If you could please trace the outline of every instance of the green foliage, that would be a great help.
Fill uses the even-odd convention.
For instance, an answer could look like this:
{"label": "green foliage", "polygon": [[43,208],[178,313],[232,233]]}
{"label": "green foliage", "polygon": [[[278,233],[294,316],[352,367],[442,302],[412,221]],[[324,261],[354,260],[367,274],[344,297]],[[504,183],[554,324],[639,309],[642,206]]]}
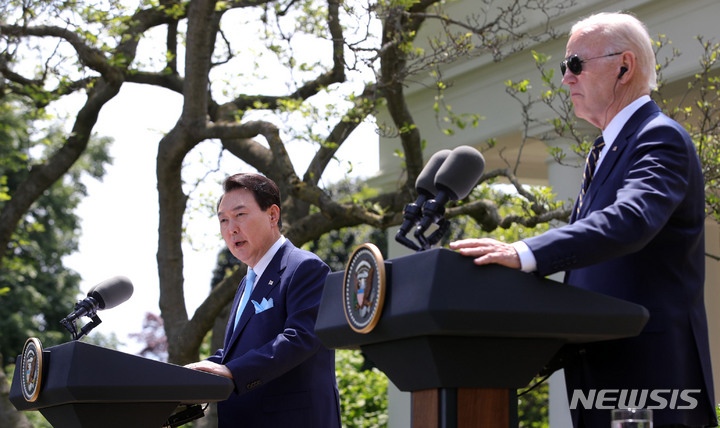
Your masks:
{"label": "green foliage", "polygon": [[[62,259],[78,249],[79,218],[73,213],[87,191],[79,180],[83,171],[99,177],[104,173],[103,163],[107,161],[106,141],[96,141],[64,179],[55,183],[34,202],[13,233],[8,252],[0,265],[0,287],[6,291],[0,295],[0,347],[3,351],[5,364],[13,363],[28,337],[38,337],[46,347],[66,341],[69,334],[59,322],[74,306],[79,290],[80,276],[64,267]],[[14,194],[18,186],[27,176],[32,165],[44,161],[46,154],[59,146],[62,134],[57,127],[40,122],[36,111],[24,108],[5,99],[0,105],[0,173],[6,198]],[[0,201],[0,211],[6,202]]]}
{"label": "green foliage", "polygon": [[[716,70],[720,53],[720,43],[712,43],[704,41],[702,37],[697,38],[703,50],[699,60],[700,70],[688,83],[687,91],[682,96],[680,100],[666,99],[660,86],[656,99],[658,103],[669,116],[683,124],[692,138],[699,156],[705,182],[705,189],[706,207],[708,215],[720,223],[720,79]],[[673,56],[667,63],[680,54],[673,51]]]}
{"label": "green foliage", "polygon": [[[549,399],[549,387],[546,381],[527,393],[520,395],[522,391],[518,391],[518,416],[519,428],[549,428],[549,411],[548,407]],[[539,381],[539,379],[534,379],[531,384]]]}
{"label": "green foliage", "polygon": [[[548,224],[538,221],[525,226],[517,222],[523,216],[534,216],[538,210],[538,205],[542,205],[544,209],[557,209],[563,201],[556,201],[550,187],[527,187],[523,190],[534,197],[535,201],[531,201],[522,195],[518,194],[511,185],[490,184],[484,184],[473,189],[468,199],[472,201],[482,201],[487,208],[483,215],[477,217],[461,216],[452,220],[450,231],[441,241],[440,245],[446,245],[455,240],[470,238],[487,237],[506,242],[512,242],[540,234],[549,228]],[[494,217],[506,219],[498,225]]]}
{"label": "green foliage", "polygon": [[211,346],[212,336],[212,329],[206,333],[200,346],[199,351],[199,359],[202,360],[206,359],[213,355],[215,351]]}
{"label": "green foliage", "polygon": [[324,261],[328,264],[333,272],[345,270],[345,266],[350,255],[357,246],[367,242],[373,243],[378,247],[385,257],[387,257],[387,238],[385,232],[373,229],[368,226],[360,226],[352,228],[344,228],[327,233],[318,239],[307,244],[306,249],[317,254]]}
{"label": "green foliage", "polygon": [[[383,230],[379,230],[365,225],[349,228],[343,228],[332,231],[305,245],[306,249],[316,254],[329,265],[332,271],[343,271],[350,255],[357,246],[367,242],[375,244],[380,250],[384,257],[387,257],[387,233]],[[338,201],[351,200],[358,203],[374,195],[374,191],[362,186],[359,181],[345,180],[334,184],[327,190],[333,199]]]}
{"label": "green foliage", "polygon": [[344,428],[371,428],[386,427],[388,422],[387,406],[388,406],[387,396],[388,378],[376,368],[364,369],[365,360],[359,350],[337,350],[336,355],[336,374],[341,404],[342,422]]}
{"label": "green foliage", "polygon": [[[466,113],[458,114],[453,111],[452,105],[446,103],[444,94],[449,85],[439,79],[436,83],[437,93],[434,98],[433,108],[438,126],[442,126],[442,132],[448,136],[454,136],[457,130],[464,130],[469,126],[476,129],[480,121],[486,118],[478,114],[470,113]],[[435,78],[437,73],[431,73]],[[444,112],[444,116],[440,115]]]}

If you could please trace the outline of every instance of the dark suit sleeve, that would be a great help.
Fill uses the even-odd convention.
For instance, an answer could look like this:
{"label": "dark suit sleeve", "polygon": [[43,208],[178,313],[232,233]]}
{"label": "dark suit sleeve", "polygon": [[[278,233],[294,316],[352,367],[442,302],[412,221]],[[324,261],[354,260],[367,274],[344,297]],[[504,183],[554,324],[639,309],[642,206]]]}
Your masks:
{"label": "dark suit sleeve", "polygon": [[224,349],[220,348],[212,355],[205,359],[207,359],[207,360],[218,364],[222,364],[222,360],[224,355]]}
{"label": "dark suit sleeve", "polygon": [[286,373],[304,362],[318,352],[322,345],[314,332],[314,327],[322,291],[329,269],[327,265],[317,258],[305,258],[295,263],[290,263],[284,272],[280,287],[280,293],[274,296],[276,306],[273,310],[286,311],[284,324],[279,329],[281,333],[269,338],[266,343],[226,362],[232,374],[239,393],[255,385],[261,385]]}
{"label": "dark suit sleeve", "polygon": [[[551,230],[539,236],[524,240],[537,259],[537,272],[542,275],[583,267],[640,250],[650,243],[660,230],[666,227],[669,231],[669,239],[682,240],[686,234],[688,225],[697,224],[696,212],[676,212],[685,198],[698,196],[688,194],[689,171],[698,170],[692,163],[697,161],[691,141],[682,128],[661,114],[641,128],[636,136],[628,139],[627,145],[600,186],[596,186],[589,214],[572,224]],[[601,164],[600,169],[608,165]]]}

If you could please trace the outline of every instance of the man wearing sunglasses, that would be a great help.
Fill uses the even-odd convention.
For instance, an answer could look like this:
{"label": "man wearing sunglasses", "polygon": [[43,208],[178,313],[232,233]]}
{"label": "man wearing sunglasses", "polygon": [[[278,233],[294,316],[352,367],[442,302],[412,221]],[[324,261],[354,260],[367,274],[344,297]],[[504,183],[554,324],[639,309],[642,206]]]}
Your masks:
{"label": "man wearing sunglasses", "polygon": [[[704,182],[695,148],[684,127],[665,116],[649,96],[656,85],[655,59],[651,40],[644,25],[634,17],[619,13],[602,13],[574,24],[566,48],[566,59],[561,63],[562,81],[569,88],[576,115],[603,131],[587,159],[582,185],[568,225],[551,230],[539,236],[509,244],[490,239],[470,239],[453,242],[449,246],[474,259],[475,264],[495,263],[544,275],[566,270],[565,283],[640,304],[647,308],[651,317],[639,337],[585,344],[565,368],[568,395],[605,391],[605,405],[653,408],[654,427],[705,427],[717,425],[704,301]],[[611,411],[595,402],[591,406],[579,405],[571,411],[574,427],[609,428]]]}

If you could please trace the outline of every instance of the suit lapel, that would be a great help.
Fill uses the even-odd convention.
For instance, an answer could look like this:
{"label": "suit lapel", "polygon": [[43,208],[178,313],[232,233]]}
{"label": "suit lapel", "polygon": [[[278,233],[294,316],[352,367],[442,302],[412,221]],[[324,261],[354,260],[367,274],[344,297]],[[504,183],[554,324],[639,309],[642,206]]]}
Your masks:
{"label": "suit lapel", "polygon": [[602,185],[607,179],[617,164],[618,160],[627,149],[631,140],[635,139],[635,135],[639,127],[648,120],[649,117],[660,112],[659,108],[654,102],[650,101],[639,108],[630,118],[616,138],[610,149],[606,154],[598,168],[585,196],[583,205],[577,218],[573,217],[570,222],[585,217],[590,210],[594,198],[602,189]]}
{"label": "suit lapel", "polygon": [[234,340],[235,336],[233,328],[235,321],[236,315],[246,282],[247,278],[245,276],[242,280],[237,292],[234,298],[233,304],[231,309],[225,336],[224,349],[229,349],[230,343]]}
{"label": "suit lapel", "polygon": [[580,211],[580,217],[585,217],[592,205],[593,200],[598,193],[602,191],[602,185],[607,179],[611,172],[615,167],[618,160],[625,150],[628,145],[628,140],[619,135],[613,143],[613,145],[605,155],[595,174],[585,195],[583,205]]}
{"label": "suit lapel", "polygon": [[[260,277],[256,279],[255,287],[251,295],[250,300],[244,309],[239,321],[237,325],[231,334],[230,340],[226,345],[226,349],[233,345],[243,331],[250,320],[255,314],[255,310],[253,300],[259,303],[270,294],[280,281],[282,273],[286,265],[287,255],[295,248],[288,239],[280,248],[273,258],[268,266]],[[236,312],[239,304],[239,297],[242,293],[238,291],[233,308],[233,314]]]}

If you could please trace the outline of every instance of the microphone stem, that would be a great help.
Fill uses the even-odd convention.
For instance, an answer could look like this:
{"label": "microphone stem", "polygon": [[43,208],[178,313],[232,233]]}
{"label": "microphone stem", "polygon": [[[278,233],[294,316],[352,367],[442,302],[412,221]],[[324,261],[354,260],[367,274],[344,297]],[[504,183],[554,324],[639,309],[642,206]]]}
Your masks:
{"label": "microphone stem", "polygon": [[102,321],[96,314],[91,317],[92,321],[83,326],[83,327],[80,332],[80,334],[75,337],[74,336],[74,340],[77,340],[86,335],[93,329],[99,325]]}
{"label": "microphone stem", "polygon": [[402,231],[398,231],[398,232],[395,237],[396,241],[401,244],[412,250],[416,251],[420,251],[422,249],[419,247],[412,241],[403,234]]}
{"label": "microphone stem", "polygon": [[61,323],[70,333],[74,341],[78,336],[78,335],[74,320],[71,320],[67,318],[62,318]]}
{"label": "microphone stem", "polygon": [[[97,315],[97,310],[98,302],[92,297],[87,297],[87,298],[76,303],[74,312],[61,320],[60,323],[71,333],[73,340],[77,340],[88,333],[94,328],[102,322]],[[77,330],[76,320],[83,316],[91,317],[91,322],[82,327],[79,333]]]}
{"label": "microphone stem", "polygon": [[450,221],[443,217],[438,221],[437,226],[438,224],[438,229],[431,234],[427,239],[428,245],[429,243],[429,248],[437,244],[447,232],[450,226]]}

